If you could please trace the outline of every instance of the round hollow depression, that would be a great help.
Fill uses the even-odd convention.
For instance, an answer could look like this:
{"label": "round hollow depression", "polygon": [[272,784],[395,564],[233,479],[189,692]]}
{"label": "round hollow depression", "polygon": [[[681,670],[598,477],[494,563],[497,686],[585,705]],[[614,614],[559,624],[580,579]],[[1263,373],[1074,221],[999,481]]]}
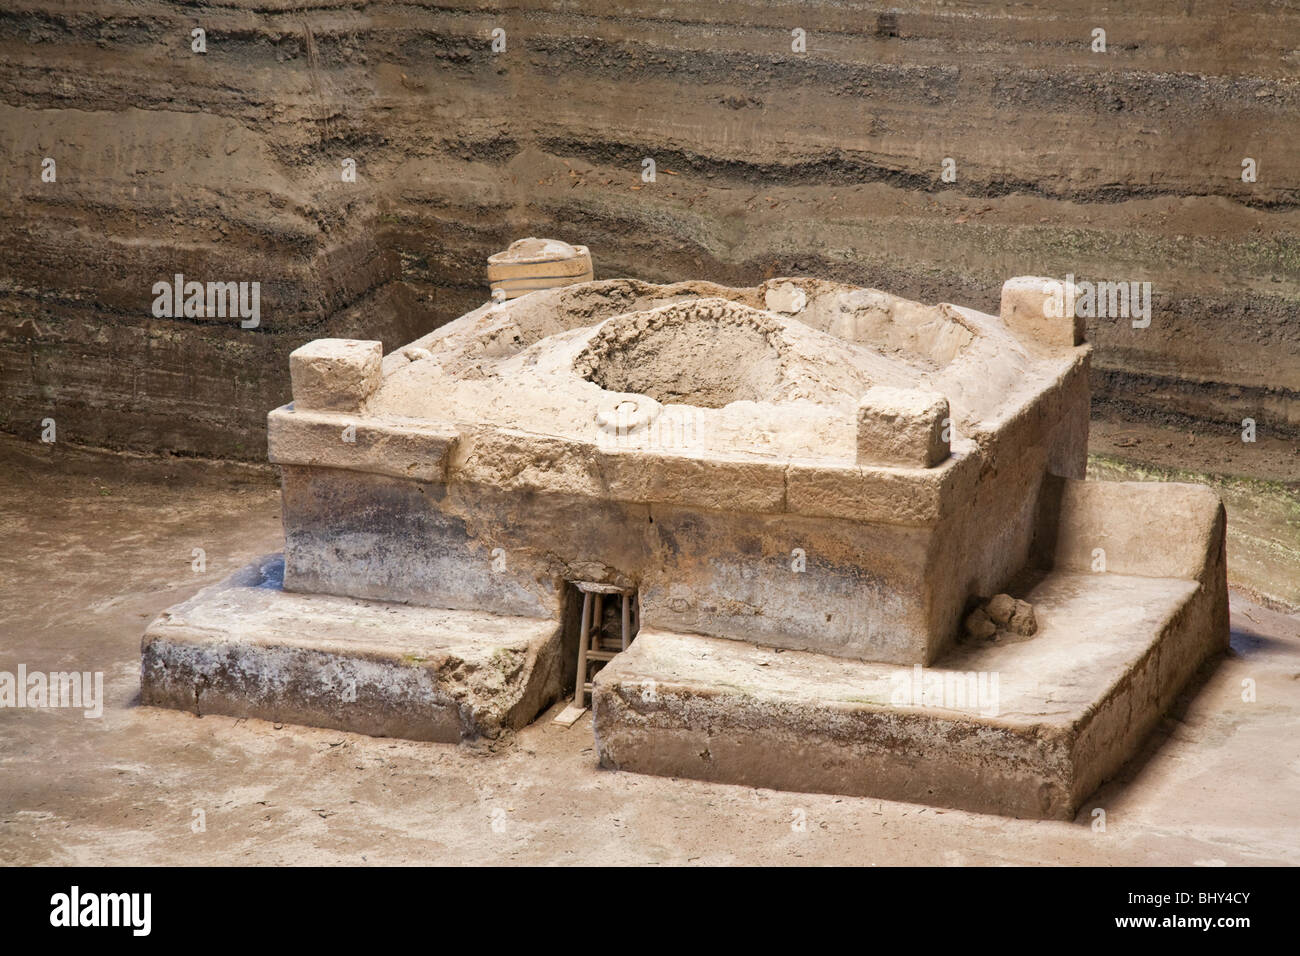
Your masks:
{"label": "round hollow depression", "polygon": [[781,380],[782,360],[778,328],[765,313],[722,299],[706,299],[645,312],[627,314],[610,320],[592,339],[574,363],[576,372],[607,391],[645,394],[663,404],[677,403],[716,409],[737,401],[766,401],[774,397]]}

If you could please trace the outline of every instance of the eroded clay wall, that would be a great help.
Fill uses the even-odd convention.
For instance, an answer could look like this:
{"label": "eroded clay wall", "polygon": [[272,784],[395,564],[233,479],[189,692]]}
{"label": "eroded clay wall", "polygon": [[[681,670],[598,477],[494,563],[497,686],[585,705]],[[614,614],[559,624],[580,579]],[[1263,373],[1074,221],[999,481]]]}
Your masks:
{"label": "eroded clay wall", "polygon": [[340,469],[285,466],[284,473],[285,587],[289,590],[544,618],[560,614],[565,581],[594,580],[637,588],[643,626],[737,638],[843,656],[905,663],[926,662],[929,648],[945,644],[926,632],[929,618],[920,581],[934,536],[930,528],[781,514],[762,514],[610,501],[552,493],[531,493],[455,483],[418,482]]}

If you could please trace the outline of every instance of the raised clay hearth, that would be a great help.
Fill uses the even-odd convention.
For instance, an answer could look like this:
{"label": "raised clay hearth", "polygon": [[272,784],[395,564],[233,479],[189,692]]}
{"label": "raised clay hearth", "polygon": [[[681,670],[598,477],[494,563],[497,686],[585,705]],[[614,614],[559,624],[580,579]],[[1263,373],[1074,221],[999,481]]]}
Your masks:
{"label": "raised clay hearth", "polygon": [[598,758],[610,768],[784,789],[860,794],[1029,816],[1067,817],[1127,759],[1199,667],[1228,644],[1223,508],[1208,489],[1188,485],[1085,482],[1089,349],[1075,316],[1053,316],[1050,280],[1022,276],[1005,284],[1000,316],[812,279],[776,279],[745,290],[700,282],[583,281],[490,303],[385,356],[378,342],[319,339],[292,353],[293,403],[269,413],[269,458],[282,469],[285,550],[161,615],[143,644],[144,703],[442,741],[506,734],[570,693],[584,707],[589,686]]}

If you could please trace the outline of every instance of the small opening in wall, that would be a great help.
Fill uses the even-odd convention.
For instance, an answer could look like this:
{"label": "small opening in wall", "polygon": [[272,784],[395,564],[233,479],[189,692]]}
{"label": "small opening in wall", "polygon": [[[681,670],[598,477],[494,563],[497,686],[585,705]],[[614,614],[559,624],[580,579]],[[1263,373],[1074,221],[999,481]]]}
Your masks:
{"label": "small opening in wall", "polygon": [[595,675],[601,668],[629,646],[639,630],[639,604],[636,590],[592,582],[569,582],[567,586],[570,591],[566,605],[579,609],[577,615],[566,615],[567,627],[577,626],[577,663],[575,679],[574,704],[585,708]]}

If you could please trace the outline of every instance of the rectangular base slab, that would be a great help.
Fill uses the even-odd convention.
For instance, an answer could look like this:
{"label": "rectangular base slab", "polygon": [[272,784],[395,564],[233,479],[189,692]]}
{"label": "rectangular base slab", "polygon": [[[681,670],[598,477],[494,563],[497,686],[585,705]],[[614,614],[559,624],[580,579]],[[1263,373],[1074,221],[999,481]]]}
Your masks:
{"label": "rectangular base slab", "polygon": [[1220,582],[1055,571],[1022,596],[1033,604],[1040,624],[1037,635],[978,645],[960,645],[933,668],[896,667],[765,648],[744,642],[649,630],[598,674],[593,693],[594,726],[601,763],[612,768],[777,789],[867,796],[1028,817],[1072,818],[1084,799],[1127,760],[1193,673],[1211,656],[1227,648],[1226,595]]}
{"label": "rectangular base slab", "polygon": [[521,728],[560,695],[563,675],[558,621],[419,607],[282,591],[283,557],[269,556],[165,612],[149,626],[142,643],[142,702],[205,714],[253,717],[383,736],[449,742]]}

